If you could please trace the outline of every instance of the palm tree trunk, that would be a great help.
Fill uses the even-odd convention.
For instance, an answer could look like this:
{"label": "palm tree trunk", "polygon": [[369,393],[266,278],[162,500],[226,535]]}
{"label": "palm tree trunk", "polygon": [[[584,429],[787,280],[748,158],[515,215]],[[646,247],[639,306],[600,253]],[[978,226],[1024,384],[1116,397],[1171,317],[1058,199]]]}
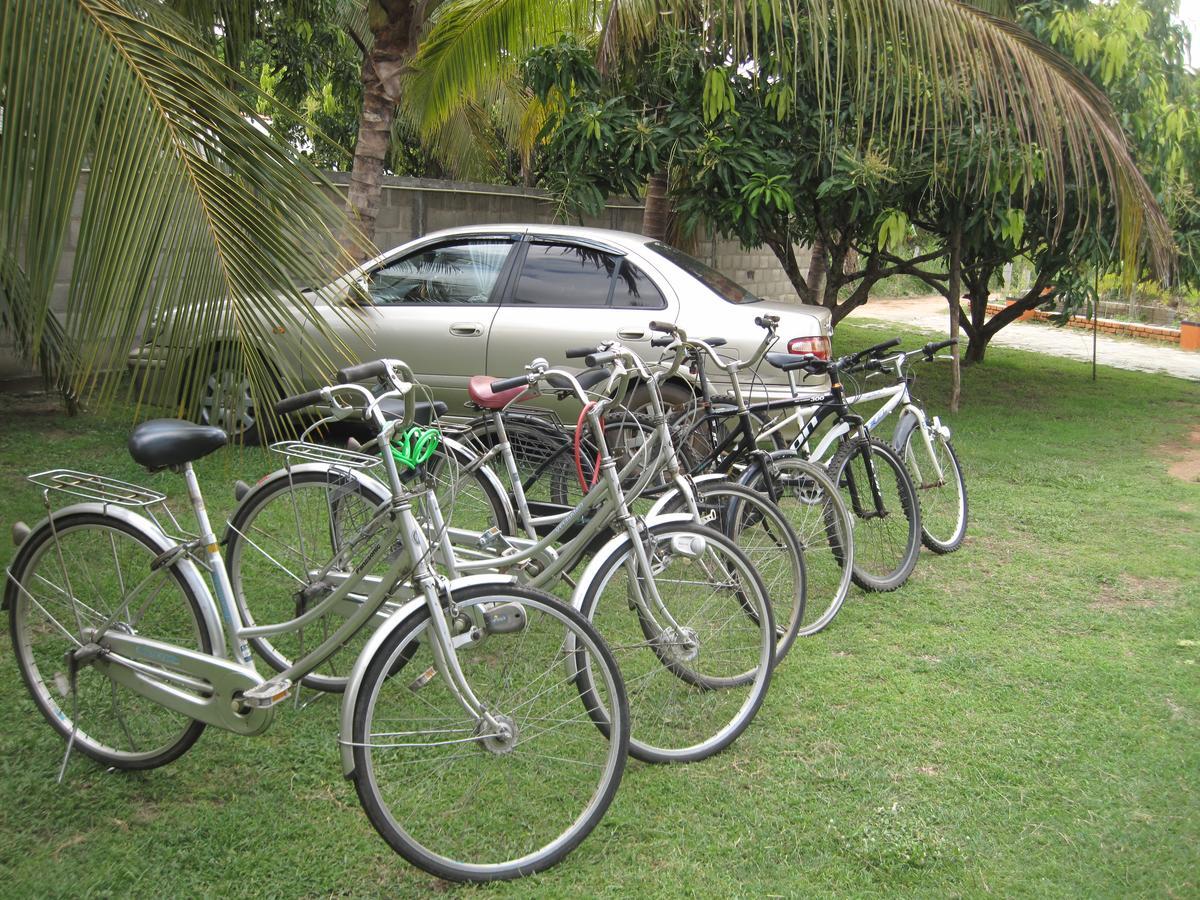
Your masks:
{"label": "palm tree trunk", "polygon": [[[386,15],[372,17],[373,45],[364,57],[362,69],[363,99],[346,207],[368,242],[373,242],[382,188],[383,171],[391,143],[391,131],[399,95],[400,77],[415,47],[414,4],[408,0],[374,0]],[[372,256],[371,247],[347,235],[347,249],[358,263]]]}
{"label": "palm tree trunk", "polygon": [[656,240],[664,241],[666,237],[668,214],[667,192],[668,188],[668,175],[665,169],[651,175],[647,182],[642,228],[642,233]]}

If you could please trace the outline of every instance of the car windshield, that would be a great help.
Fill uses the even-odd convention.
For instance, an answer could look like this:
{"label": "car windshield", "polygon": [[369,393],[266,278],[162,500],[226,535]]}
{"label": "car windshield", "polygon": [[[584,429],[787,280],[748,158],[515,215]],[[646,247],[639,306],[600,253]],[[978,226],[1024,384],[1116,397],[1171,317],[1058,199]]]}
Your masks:
{"label": "car windshield", "polygon": [[695,278],[728,303],[745,304],[759,302],[760,298],[720,272],[688,254],[661,242],[649,242],[646,246]]}

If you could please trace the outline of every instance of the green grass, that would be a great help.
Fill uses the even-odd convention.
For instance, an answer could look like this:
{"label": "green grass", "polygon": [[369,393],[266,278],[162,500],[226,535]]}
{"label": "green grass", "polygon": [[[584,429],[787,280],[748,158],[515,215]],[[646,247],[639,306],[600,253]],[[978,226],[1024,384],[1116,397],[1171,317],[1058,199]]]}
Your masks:
{"label": "green grass", "polygon": [[[1102,368],[1093,385],[1089,365],[993,348],[984,367],[965,372],[964,411],[950,420],[967,477],[972,519],[965,548],[945,558],[923,553],[911,583],[889,595],[854,594],[828,631],[799,643],[779,670],[759,718],[728,752],[703,763],[669,769],[630,763],[620,794],[603,823],[564,864],[533,879],[471,891],[486,894],[731,895],[855,895],[1198,896],[1200,890],[1200,524],[1200,484],[1168,475],[1168,465],[1200,447],[1187,441],[1200,409],[1199,386],[1165,377]],[[63,748],[24,694],[7,639],[0,643],[0,892],[9,895],[418,895],[445,887],[395,857],[370,827],[338,765],[336,697],[298,711],[286,707],[266,736],[246,740],[209,728],[192,751],[169,767],[138,775],[111,775],[76,757],[62,786],[53,783]],[[154,485],[182,499],[177,475],[141,476],[124,451],[126,422],[31,412],[18,406],[0,414],[1,525],[39,518],[39,497],[22,476],[54,465],[88,468]],[[277,464],[257,452],[207,459],[199,471],[216,521],[232,506],[231,479],[261,475]],[[945,410],[947,367],[922,365],[917,390],[935,413]],[[841,352],[879,340],[880,331],[842,325],[836,340]]]}

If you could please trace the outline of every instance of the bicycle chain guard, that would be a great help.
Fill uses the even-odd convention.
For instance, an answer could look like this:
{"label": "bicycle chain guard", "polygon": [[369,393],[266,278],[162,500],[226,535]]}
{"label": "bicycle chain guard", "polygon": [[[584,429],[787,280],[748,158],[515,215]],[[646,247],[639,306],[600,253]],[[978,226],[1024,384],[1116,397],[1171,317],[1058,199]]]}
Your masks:
{"label": "bicycle chain guard", "polygon": [[437,449],[441,439],[441,433],[437,428],[415,425],[408,428],[404,433],[393,438],[391,445],[391,451],[394,459],[403,466],[409,469],[415,469],[429,459]]}

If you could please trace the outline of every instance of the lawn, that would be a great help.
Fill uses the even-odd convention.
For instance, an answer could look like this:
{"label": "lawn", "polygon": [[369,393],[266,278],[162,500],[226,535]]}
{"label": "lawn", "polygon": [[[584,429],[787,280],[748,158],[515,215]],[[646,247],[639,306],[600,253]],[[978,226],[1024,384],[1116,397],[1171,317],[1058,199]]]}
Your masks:
{"label": "lawn", "polygon": [[[965,373],[965,409],[950,421],[967,479],[973,521],[963,550],[942,558],[923,552],[911,582],[891,595],[854,594],[828,631],[800,642],[781,666],[759,717],[732,749],[703,763],[673,769],[630,763],[620,793],[603,823],[565,863],[535,878],[472,892],[518,895],[869,895],[1198,896],[1200,887],[1200,386],[1170,378],[1103,368],[1095,385],[1085,364],[993,348],[985,366]],[[370,826],[338,764],[336,698],[282,712],[266,736],[247,740],[209,728],[191,752],[169,767],[137,775],[109,775],[77,755],[62,786],[54,782],[63,747],[25,695],[6,636],[0,646],[0,893],[14,896],[153,895],[285,896],[414,895],[447,888],[394,856]],[[177,475],[141,476],[124,451],[129,414],[75,418],[7,402],[0,416],[0,525],[39,518],[40,497],[22,476],[38,468],[70,466],[146,482],[183,499]],[[214,521],[229,512],[234,477],[257,477],[277,465],[260,452],[228,451],[199,466]],[[916,392],[944,416],[948,367],[923,366]],[[880,340],[879,330],[842,325],[836,340],[841,352]]]}

